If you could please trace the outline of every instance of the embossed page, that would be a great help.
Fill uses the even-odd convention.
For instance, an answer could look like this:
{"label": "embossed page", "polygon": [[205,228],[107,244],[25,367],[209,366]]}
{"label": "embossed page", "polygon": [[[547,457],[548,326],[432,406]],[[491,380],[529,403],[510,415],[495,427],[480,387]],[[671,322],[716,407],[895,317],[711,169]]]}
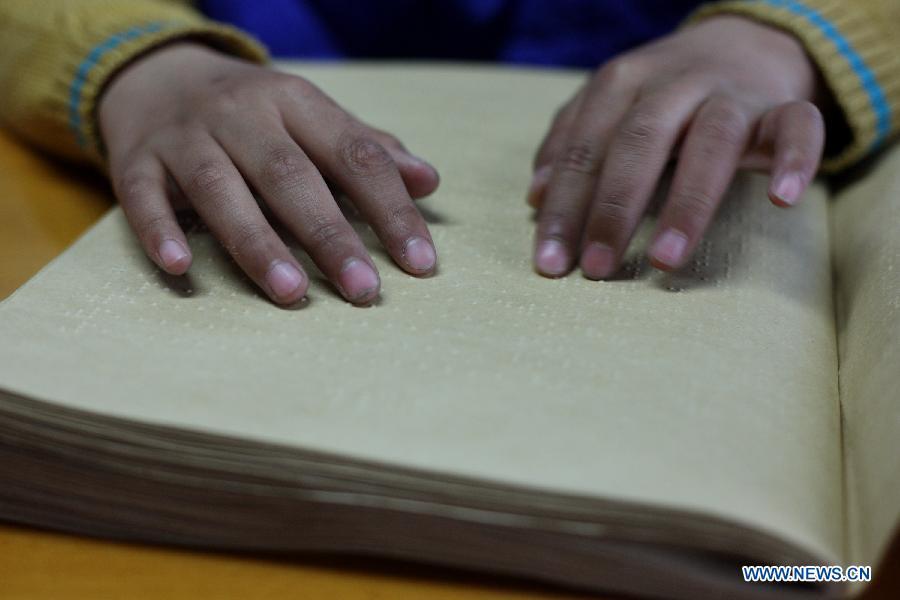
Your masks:
{"label": "embossed page", "polygon": [[834,231],[840,355],[840,383],[843,408],[851,541],[851,559],[859,563],[876,564],[900,524],[900,362],[900,194],[900,150],[892,150],[858,183],[841,192],[834,202],[832,225]]}
{"label": "embossed page", "polygon": [[196,260],[189,278],[168,281],[145,259],[117,210],[0,308],[0,382],[4,389],[80,409],[371,459],[380,462],[570,493],[710,513],[773,532],[828,559],[839,560],[842,546],[841,466],[834,333],[825,195],[817,186],[798,210],[782,211],[768,204],[764,178],[741,178],[691,267],[672,277],[651,271],[636,252],[618,281],[588,282],[577,273],[556,281],[535,276],[530,265],[533,223],[524,199],[531,157],[555,109],[582,82],[579,74],[442,66],[295,67],[363,118],[393,132],[442,171],[441,191],[423,203],[439,251],[440,273],[422,281],[400,273],[366,232],[385,285],[381,304],[365,310],[348,306],[320,281],[312,287],[308,305],[292,311],[276,308],[253,291],[206,233],[191,234]]}

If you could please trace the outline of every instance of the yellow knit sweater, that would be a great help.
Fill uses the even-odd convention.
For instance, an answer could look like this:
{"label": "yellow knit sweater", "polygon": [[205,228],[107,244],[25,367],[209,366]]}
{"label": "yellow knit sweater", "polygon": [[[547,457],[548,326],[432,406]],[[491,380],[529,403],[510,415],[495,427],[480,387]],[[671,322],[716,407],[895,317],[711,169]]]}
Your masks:
{"label": "yellow knit sweater", "polygon": [[[267,61],[266,52],[255,40],[233,28],[206,20],[185,1],[171,0],[1,0],[0,5],[0,122],[21,136],[44,149],[69,158],[103,162],[96,118],[96,103],[110,77],[135,57],[174,38],[200,39],[226,52],[259,62]],[[829,123],[829,131],[850,131],[851,135],[826,157],[824,168],[833,172],[852,164],[888,141],[900,128],[900,0],[733,0],[708,3],[690,18],[699,19],[722,13],[741,14],[784,29],[797,36],[819,67],[840,108],[845,123]]]}

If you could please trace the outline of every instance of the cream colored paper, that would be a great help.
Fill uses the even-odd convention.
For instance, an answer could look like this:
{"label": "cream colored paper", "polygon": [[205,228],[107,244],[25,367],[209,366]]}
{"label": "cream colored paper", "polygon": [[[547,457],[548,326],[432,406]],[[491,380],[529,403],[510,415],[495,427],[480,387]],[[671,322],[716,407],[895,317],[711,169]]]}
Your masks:
{"label": "cream colored paper", "polygon": [[865,564],[876,564],[900,522],[900,174],[900,151],[894,150],[886,156],[864,177],[837,196],[832,209],[837,291],[840,356],[840,384],[843,407],[849,517],[852,561]]}
{"label": "cream colored paper", "polygon": [[842,559],[842,483],[835,350],[825,195],[817,186],[798,210],[782,211],[768,204],[764,178],[742,177],[692,265],[677,276],[654,273],[636,254],[621,280],[595,284],[575,274],[557,281],[536,277],[529,264],[533,224],[524,201],[531,157],[555,109],[579,85],[582,75],[467,67],[404,66],[296,67],[361,117],[399,135],[411,149],[434,162],[443,176],[439,193],[423,203],[440,255],[440,274],[430,279],[412,279],[393,267],[366,233],[383,279],[383,302],[369,310],[348,306],[321,282],[313,286],[309,305],[299,310],[278,310],[255,293],[205,233],[191,235],[196,260],[188,280],[168,281],[143,257],[118,210],[0,307],[0,388],[85,410],[366,458],[380,462],[549,490],[707,513],[775,533],[829,561]]}

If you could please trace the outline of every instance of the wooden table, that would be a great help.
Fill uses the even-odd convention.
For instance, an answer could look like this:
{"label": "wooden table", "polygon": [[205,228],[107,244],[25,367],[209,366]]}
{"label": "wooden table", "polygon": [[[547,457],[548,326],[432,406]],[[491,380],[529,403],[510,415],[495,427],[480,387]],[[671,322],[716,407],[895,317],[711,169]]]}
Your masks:
{"label": "wooden table", "polygon": [[[513,580],[389,561],[301,556],[271,556],[189,551],[104,541],[10,525],[0,525],[0,600],[208,598],[225,599],[284,598],[399,599],[457,599],[518,600],[594,598]],[[5,133],[0,132],[0,300],[8,295],[64,249],[113,205],[113,199],[104,180],[90,171],[52,162],[23,147]],[[868,598],[900,598],[900,543],[880,570],[881,579],[872,586]]]}

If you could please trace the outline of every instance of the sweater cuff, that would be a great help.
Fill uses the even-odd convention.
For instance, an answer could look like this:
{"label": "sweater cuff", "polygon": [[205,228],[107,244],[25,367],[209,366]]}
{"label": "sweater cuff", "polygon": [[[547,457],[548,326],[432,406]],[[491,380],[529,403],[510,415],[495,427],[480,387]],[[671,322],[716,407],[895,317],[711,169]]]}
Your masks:
{"label": "sweater cuff", "polygon": [[896,114],[900,107],[900,74],[894,54],[896,47],[885,40],[885,33],[872,16],[848,7],[848,2],[836,0],[731,0],[705,5],[690,17],[688,22],[723,14],[739,14],[787,31],[797,38],[817,65],[826,84],[830,89],[843,115],[846,125],[827,128],[831,131],[845,129],[850,131],[850,139],[823,157],[822,171],[835,172],[848,167],[882,146],[898,128]]}
{"label": "sweater cuff", "polygon": [[59,107],[53,111],[65,120],[65,127],[71,137],[67,146],[77,146],[79,154],[102,166],[105,160],[97,119],[97,102],[107,84],[116,73],[130,62],[151,49],[178,39],[190,39],[199,41],[222,51],[251,61],[263,63],[268,60],[267,52],[258,42],[234,28],[210,22],[191,15],[177,15],[177,19],[129,20],[116,23],[107,22],[82,38],[84,42],[67,54],[66,63],[60,71],[61,77],[54,86],[58,100],[52,103]]}

